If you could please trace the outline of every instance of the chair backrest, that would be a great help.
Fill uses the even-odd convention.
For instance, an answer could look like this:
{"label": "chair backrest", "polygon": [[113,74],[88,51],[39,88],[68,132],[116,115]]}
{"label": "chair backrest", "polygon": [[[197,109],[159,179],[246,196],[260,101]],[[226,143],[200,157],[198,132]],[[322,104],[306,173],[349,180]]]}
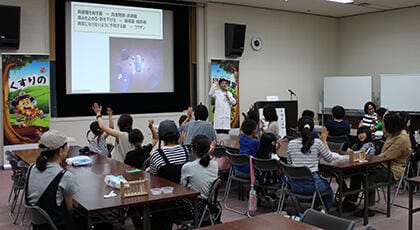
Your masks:
{"label": "chair backrest", "polygon": [[218,191],[220,187],[222,180],[219,176],[212,184],[208,198],[208,205],[212,207],[216,206],[218,202]]}
{"label": "chair backrest", "polygon": [[268,159],[252,158],[253,167],[258,170],[264,172],[279,170],[281,169],[281,166],[278,160],[272,159]]}
{"label": "chair backrest", "polygon": [[232,165],[236,166],[249,164],[249,156],[245,154],[233,154],[227,151],[226,153],[228,154],[231,165]]}
{"label": "chair backrest", "polygon": [[341,142],[342,143],[337,142],[333,142],[327,141],[328,145],[330,149],[330,150],[334,151],[338,151],[343,150],[343,149],[346,144],[347,143]]}
{"label": "chair backrest", "polygon": [[286,164],[285,163],[280,161],[280,163],[288,178],[294,180],[300,180],[311,179],[313,180],[312,172],[310,170],[307,166],[294,166]]}
{"label": "chair backrest", "polygon": [[313,209],[307,209],[301,219],[302,222],[318,227],[329,230],[329,229],[340,230],[350,230],[354,229],[355,225],[355,222],[353,221],[338,217],[320,212]]}
{"label": "chair backrest", "polygon": [[349,137],[346,135],[343,135],[339,136],[328,136],[327,139],[328,144],[330,145],[330,142],[339,143],[344,143],[342,148],[339,150],[346,150],[349,146],[350,142],[351,144]]}
{"label": "chair backrest", "polygon": [[[56,226],[50,217],[47,212],[38,206],[33,206],[25,204],[25,207],[32,212],[32,218],[33,216],[32,223],[37,224],[42,224],[47,223],[51,229],[52,230],[57,230],[57,228]],[[35,217],[34,219],[35,216],[37,218],[36,223],[34,221]]]}

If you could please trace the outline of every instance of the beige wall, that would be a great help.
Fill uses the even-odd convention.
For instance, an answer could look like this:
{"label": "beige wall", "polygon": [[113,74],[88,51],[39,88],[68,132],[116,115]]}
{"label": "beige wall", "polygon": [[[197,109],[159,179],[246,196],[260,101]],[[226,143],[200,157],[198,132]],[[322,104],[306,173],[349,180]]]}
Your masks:
{"label": "beige wall", "polygon": [[380,86],[379,79],[379,74],[420,74],[420,7],[385,12],[346,18],[339,20],[338,29],[338,59],[337,74],[342,75],[373,75],[374,82],[373,82],[375,97],[379,96],[379,90]]}
{"label": "beige wall", "polygon": [[[239,68],[240,88],[240,111],[247,111],[250,104],[258,100],[265,100],[266,95],[276,95],[282,100],[289,100],[289,94],[287,89],[292,89],[298,96],[299,102],[298,106],[300,112],[304,109],[318,110],[318,103],[322,95],[322,79],[324,75],[336,74],[336,66],[337,20],[332,18],[291,13],[286,12],[217,4],[209,4],[205,9],[205,25],[206,31],[205,38],[206,54],[205,58],[207,67],[212,58],[224,58],[224,23],[231,23],[246,24],[245,50],[240,60]],[[260,51],[256,52],[250,47],[250,42],[253,36],[258,36],[263,39],[264,45]],[[208,79],[209,72],[208,67],[201,78]],[[205,81],[207,88],[209,83]]]}

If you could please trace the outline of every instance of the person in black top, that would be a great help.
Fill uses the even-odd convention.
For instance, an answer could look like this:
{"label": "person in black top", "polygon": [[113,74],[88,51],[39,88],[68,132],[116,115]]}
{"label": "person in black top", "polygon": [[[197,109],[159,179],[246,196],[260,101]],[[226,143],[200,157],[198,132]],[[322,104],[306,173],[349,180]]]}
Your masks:
{"label": "person in black top", "polygon": [[150,153],[156,144],[158,140],[158,135],[153,125],[154,124],[154,120],[149,120],[148,127],[151,130],[152,134],[152,140],[149,144],[142,146],[143,141],[144,137],[142,133],[139,129],[133,129],[129,131],[129,141],[133,146],[134,144],[134,150],[128,152],[124,161],[124,163],[137,168],[142,169],[144,162],[150,157]]}
{"label": "person in black top", "polygon": [[350,125],[348,121],[344,119],[345,115],[345,110],[342,106],[338,105],[337,105],[332,108],[332,114],[333,120],[330,120],[326,122],[325,127],[326,127],[328,131],[330,136],[339,136],[348,135],[350,132]]}

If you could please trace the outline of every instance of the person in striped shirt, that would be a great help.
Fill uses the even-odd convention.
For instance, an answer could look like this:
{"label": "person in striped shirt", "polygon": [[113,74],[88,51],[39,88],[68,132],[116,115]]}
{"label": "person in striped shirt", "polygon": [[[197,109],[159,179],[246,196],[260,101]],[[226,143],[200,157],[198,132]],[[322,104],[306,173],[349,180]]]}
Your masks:
{"label": "person in striped shirt", "polygon": [[[178,144],[179,135],[177,126],[173,120],[165,120],[160,123],[158,128],[159,144],[159,148],[151,154],[150,167],[150,173],[158,175],[175,182],[178,183],[180,182],[181,171],[182,165],[188,161],[188,151],[186,147]],[[163,140],[163,146],[160,145]]]}
{"label": "person in striped shirt", "polygon": [[365,126],[369,128],[370,128],[376,124],[377,120],[376,110],[376,106],[373,102],[369,101],[370,102],[365,103],[364,107],[364,111],[365,113],[362,119],[359,124],[359,127]]}
{"label": "person in striped shirt", "polygon": [[[298,130],[300,137],[289,142],[287,153],[287,158],[288,164],[295,166],[306,166],[310,169],[312,173],[318,188],[321,193],[328,192],[328,195],[324,195],[322,199],[328,211],[332,205],[333,192],[328,182],[319,176],[318,171],[318,163],[320,158],[321,158],[330,163],[333,159],[333,155],[330,151],[326,139],[328,135],[328,131],[323,127],[320,138],[314,138],[313,134],[314,124],[313,118],[303,117],[298,120]],[[312,180],[290,180],[291,190],[296,193],[310,195],[314,193],[315,189]],[[318,208],[321,204],[319,200],[316,199],[314,208]]]}

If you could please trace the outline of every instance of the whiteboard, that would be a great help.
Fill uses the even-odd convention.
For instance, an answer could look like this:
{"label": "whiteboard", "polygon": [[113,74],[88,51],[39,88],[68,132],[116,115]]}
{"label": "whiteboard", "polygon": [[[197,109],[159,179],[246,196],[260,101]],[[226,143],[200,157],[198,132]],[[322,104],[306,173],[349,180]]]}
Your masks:
{"label": "whiteboard", "polygon": [[380,98],[381,106],[396,111],[401,111],[420,112],[420,92],[419,88],[420,84],[420,75],[412,75],[382,74],[380,78],[381,89],[380,94]]}
{"label": "whiteboard", "polygon": [[364,104],[367,102],[372,100],[372,76],[325,76],[324,79],[324,97],[323,95],[324,108],[331,108],[336,105],[340,105],[347,109],[363,110]]}

